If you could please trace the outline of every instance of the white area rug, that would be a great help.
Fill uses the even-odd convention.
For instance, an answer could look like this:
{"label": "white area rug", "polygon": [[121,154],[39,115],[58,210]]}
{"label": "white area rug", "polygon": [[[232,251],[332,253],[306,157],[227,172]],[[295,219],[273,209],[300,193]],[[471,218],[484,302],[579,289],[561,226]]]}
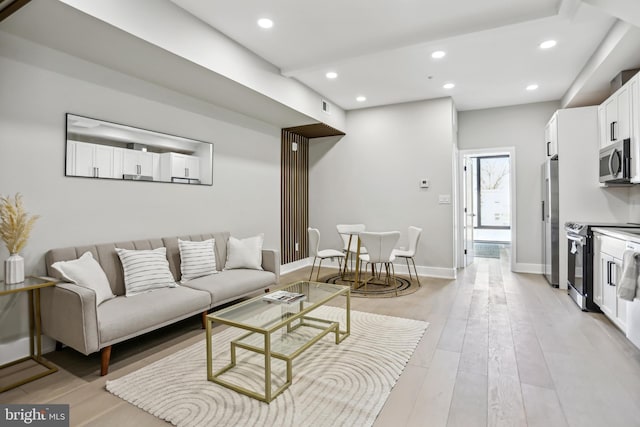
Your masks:
{"label": "white area rug", "polygon": [[[202,341],[121,378],[106,382],[106,390],[159,418],[179,426],[371,426],[428,326],[428,322],[351,311],[351,335],[337,346],[334,341],[334,335],[330,333],[293,361],[293,384],[268,405],[208,381],[206,377],[206,353],[204,336]],[[238,364],[224,378],[259,391],[264,387],[263,357],[239,349]],[[220,369],[229,362],[229,342],[243,332],[233,327],[213,334],[214,370]],[[343,330],[345,309],[332,307],[319,307],[312,316],[340,321]],[[285,364],[273,359],[274,385],[283,383]]]}

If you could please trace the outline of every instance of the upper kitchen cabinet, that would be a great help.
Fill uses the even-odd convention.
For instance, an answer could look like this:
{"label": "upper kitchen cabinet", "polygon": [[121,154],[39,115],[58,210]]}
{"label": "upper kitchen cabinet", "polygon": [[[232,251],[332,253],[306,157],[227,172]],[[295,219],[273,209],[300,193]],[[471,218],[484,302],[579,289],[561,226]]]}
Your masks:
{"label": "upper kitchen cabinet", "polygon": [[189,155],[171,152],[172,153],[162,153],[160,156],[160,161],[161,179],[165,181],[187,183],[199,182],[200,178],[200,160],[198,156]]}
{"label": "upper kitchen cabinet", "polygon": [[603,148],[632,137],[633,122],[638,120],[637,116],[634,112],[633,91],[637,89],[638,75],[636,75],[600,105],[598,112],[599,120],[599,129],[600,147]]}
{"label": "upper kitchen cabinet", "polygon": [[151,180],[153,176],[153,162],[154,164],[153,153],[139,150],[125,149],[123,152],[123,174],[130,176],[144,176]]}
{"label": "upper kitchen cabinet", "polygon": [[558,113],[556,112],[552,117],[547,124],[545,128],[545,142],[546,146],[545,148],[547,157],[553,158],[558,156]]}
{"label": "upper kitchen cabinet", "polygon": [[114,178],[113,164],[114,164],[113,158],[114,148],[109,146],[75,141],[68,141],[67,146],[66,171],[68,175],[98,178]]}

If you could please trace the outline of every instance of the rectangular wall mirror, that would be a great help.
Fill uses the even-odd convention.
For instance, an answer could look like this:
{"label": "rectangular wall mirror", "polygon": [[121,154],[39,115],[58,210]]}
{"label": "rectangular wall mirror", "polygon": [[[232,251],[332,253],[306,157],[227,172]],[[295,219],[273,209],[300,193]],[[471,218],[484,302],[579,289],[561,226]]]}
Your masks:
{"label": "rectangular wall mirror", "polygon": [[126,180],[146,181],[201,185],[212,185],[213,171],[213,143],[195,140],[80,116],[68,113],[66,121],[66,155],[65,176]]}

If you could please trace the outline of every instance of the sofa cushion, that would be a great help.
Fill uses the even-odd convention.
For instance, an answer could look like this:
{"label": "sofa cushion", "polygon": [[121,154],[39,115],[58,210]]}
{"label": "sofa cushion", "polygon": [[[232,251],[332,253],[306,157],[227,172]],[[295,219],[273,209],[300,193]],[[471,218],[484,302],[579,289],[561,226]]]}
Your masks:
{"label": "sofa cushion", "polygon": [[76,260],[63,261],[59,261],[52,264],[51,267],[58,271],[67,280],[73,283],[92,289],[96,295],[96,306],[107,300],[115,297],[112,291],[107,277],[99,263],[93,257],[92,253],[88,251]]}
{"label": "sofa cushion", "polygon": [[216,268],[215,251],[215,239],[210,239],[203,241],[191,241],[178,239],[181,262],[180,266],[181,272],[181,284],[196,278],[218,273]]}
{"label": "sofa cushion", "polygon": [[109,300],[97,307],[97,313],[100,343],[103,344],[126,339],[174,322],[178,320],[208,309],[211,303],[211,299],[209,294],[184,287],[164,288],[129,297],[120,296]]}
{"label": "sofa cushion", "polygon": [[229,236],[229,232],[219,232],[214,233],[173,237],[166,237],[162,238],[163,246],[167,247],[167,257],[171,271],[176,279],[179,281],[181,280],[180,267],[181,263],[178,240],[202,241],[210,239],[215,239],[215,245],[216,267],[218,271],[221,271],[224,267],[226,259],[226,246]]}
{"label": "sofa cushion", "polygon": [[198,278],[190,281],[182,286],[210,292],[212,300],[212,305],[217,305],[235,299],[239,298],[249,293],[260,290],[275,284],[276,278],[274,273],[266,271],[243,269],[236,269],[220,272],[219,274]]}
{"label": "sofa cushion", "polygon": [[238,239],[232,236],[228,239],[227,246],[227,257],[225,266],[225,270],[238,269],[251,269],[262,270],[262,249],[264,238],[264,234],[260,234],[253,237],[242,239]]}
{"label": "sofa cushion", "polygon": [[115,249],[121,261],[123,267],[126,296],[128,297],[147,292],[160,288],[169,287],[178,287],[173,276],[169,269],[169,265],[166,256],[166,248],[162,247],[151,250],[130,250],[118,248]]}

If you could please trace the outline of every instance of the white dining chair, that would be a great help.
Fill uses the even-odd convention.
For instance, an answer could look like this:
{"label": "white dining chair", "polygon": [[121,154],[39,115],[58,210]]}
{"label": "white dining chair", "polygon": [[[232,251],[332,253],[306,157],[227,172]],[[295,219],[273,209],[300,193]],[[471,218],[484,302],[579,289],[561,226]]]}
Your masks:
{"label": "white dining chair", "polygon": [[412,278],[409,262],[409,258],[412,262],[417,281],[420,287],[421,286],[419,278],[417,271],[414,257],[415,257],[417,250],[417,246],[422,233],[422,229],[411,225],[408,229],[408,234],[409,246],[408,250],[400,249],[394,249],[392,253],[396,258],[404,258],[406,262],[410,278],[411,280]]}
{"label": "white dining chair", "polygon": [[[337,224],[336,228],[343,242],[343,250],[348,258],[353,262],[352,253],[354,256],[357,252],[358,236],[351,233],[358,233],[364,232],[366,228],[364,224]],[[367,252],[366,246],[361,244],[360,250],[360,254],[365,254]],[[345,273],[346,271],[346,264],[345,262]]]}
{"label": "white dining chair", "polygon": [[385,282],[387,286],[391,286],[391,280],[395,285],[395,292],[397,297],[398,291],[397,281],[393,264],[395,257],[392,252],[400,238],[400,233],[396,231],[391,232],[363,232],[359,234],[362,244],[367,247],[368,253],[360,255],[361,267],[364,262],[372,265],[372,276],[365,281],[365,290],[368,283],[375,278],[375,267],[377,263],[385,267],[386,273]]}
{"label": "white dining chair", "polygon": [[316,280],[318,282],[321,265],[323,260],[337,258],[338,260],[340,271],[342,267],[341,261],[345,258],[345,253],[335,249],[329,249],[319,250],[320,238],[320,233],[318,229],[309,227],[308,229],[309,243],[310,255],[314,257],[312,265],[312,269],[309,278],[311,281],[315,265],[317,259],[319,259],[319,264],[316,276]]}

